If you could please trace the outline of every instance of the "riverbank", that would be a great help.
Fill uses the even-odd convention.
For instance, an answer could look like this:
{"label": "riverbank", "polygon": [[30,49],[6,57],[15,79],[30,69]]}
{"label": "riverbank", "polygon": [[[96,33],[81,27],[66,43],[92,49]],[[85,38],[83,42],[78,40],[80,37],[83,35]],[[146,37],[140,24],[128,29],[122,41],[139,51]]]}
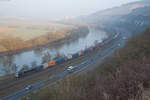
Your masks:
{"label": "riverbank", "polygon": [[[0,96],[5,95],[16,91],[20,89],[21,89],[29,84],[33,84],[38,82],[44,80],[50,79],[51,81],[50,77],[54,75],[58,74],[66,70],[68,66],[74,66],[79,64],[91,58],[96,57],[98,54],[102,53],[107,49],[117,42],[119,40],[113,41],[115,42],[108,44],[110,45],[106,45],[106,46],[96,50],[96,51],[90,53],[86,55],[79,57],[77,58],[79,59],[73,59],[60,65],[58,65],[55,67],[50,68],[42,71],[43,72],[34,73],[30,75],[25,77],[18,80],[17,80],[13,77],[9,79],[4,79],[0,84],[2,85],[0,86],[4,88],[8,82],[9,84],[10,80],[12,82],[11,84],[14,84],[12,83],[16,84],[18,83],[18,85],[13,85],[13,87],[11,87],[8,89],[3,89],[5,90],[0,92]],[[1,84],[5,84],[5,86],[4,86]],[[27,80],[28,78],[28,82]],[[22,82],[19,82],[20,81]]]}
{"label": "riverbank", "polygon": [[[89,32],[89,30],[87,26],[80,26],[75,29],[68,31],[70,34],[67,35],[63,38],[61,38],[52,42],[51,41],[47,42],[44,42],[39,45],[34,45],[27,47],[26,46],[23,48],[18,49],[14,50],[7,51],[1,52],[0,51],[0,56],[5,56],[12,55],[20,53],[27,51],[33,50],[38,48],[49,47],[53,48],[54,47],[58,47],[66,43],[68,43],[76,40],[80,37],[82,37],[86,36]],[[35,40],[30,40],[30,44],[31,43]]]}

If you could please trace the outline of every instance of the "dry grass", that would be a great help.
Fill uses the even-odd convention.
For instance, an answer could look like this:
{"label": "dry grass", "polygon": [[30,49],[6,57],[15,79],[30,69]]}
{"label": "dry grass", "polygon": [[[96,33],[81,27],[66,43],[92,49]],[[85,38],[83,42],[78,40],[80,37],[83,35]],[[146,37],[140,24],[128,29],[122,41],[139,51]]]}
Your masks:
{"label": "dry grass", "polygon": [[71,30],[76,29],[74,26],[68,25],[59,24],[51,23],[47,24],[49,23],[43,24],[45,23],[27,22],[11,22],[9,23],[4,21],[0,23],[0,52],[12,51],[26,48],[30,48],[36,46],[42,45],[53,42],[54,41],[58,41],[56,40],[62,39],[68,35],[69,35]]}
{"label": "dry grass", "polygon": [[58,33],[62,33],[62,32],[64,33],[74,28],[73,26],[69,26],[65,25],[67,26],[63,25],[65,26],[61,25],[31,25],[33,24],[29,25],[11,25],[7,24],[9,25],[3,25],[5,26],[0,25],[0,32],[1,38],[4,38],[8,36],[11,36],[19,38],[25,41],[34,39],[35,38],[46,35],[48,33],[54,32]]}
{"label": "dry grass", "polygon": [[0,28],[0,33],[5,32],[7,32],[17,30],[17,28]]}

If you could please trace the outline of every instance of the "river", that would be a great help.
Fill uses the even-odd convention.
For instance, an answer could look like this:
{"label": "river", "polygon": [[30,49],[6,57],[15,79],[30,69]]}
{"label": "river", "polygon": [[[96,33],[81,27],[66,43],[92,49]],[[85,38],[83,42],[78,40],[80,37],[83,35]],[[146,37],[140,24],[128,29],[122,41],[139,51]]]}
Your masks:
{"label": "river", "polygon": [[34,50],[28,51],[13,55],[8,56],[4,56],[0,58],[0,76],[3,76],[7,74],[14,73],[22,69],[23,65],[26,65],[30,67],[32,66],[39,65],[43,62],[47,62],[45,61],[53,59],[57,56],[67,56],[82,50],[95,44],[95,41],[100,42],[102,42],[102,40],[108,37],[106,33],[106,32],[100,30],[96,30],[92,28],[89,28],[89,34],[84,37],[80,38],[77,40],[70,43],[68,43],[56,48],[41,48]]}

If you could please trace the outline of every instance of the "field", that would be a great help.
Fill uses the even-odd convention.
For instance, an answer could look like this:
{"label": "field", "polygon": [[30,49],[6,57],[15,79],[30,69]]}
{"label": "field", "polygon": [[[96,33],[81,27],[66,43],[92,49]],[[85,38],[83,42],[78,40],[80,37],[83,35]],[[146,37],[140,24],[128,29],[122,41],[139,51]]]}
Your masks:
{"label": "field", "polygon": [[16,29],[10,28],[0,28],[0,35],[2,35],[1,39],[2,38],[4,38],[8,36],[9,35],[10,36],[17,37],[25,41],[33,39],[40,36],[45,35],[47,31],[43,29],[44,30],[40,29],[34,29],[20,28],[14,28]]}
{"label": "field", "polygon": [[4,23],[0,23],[0,32],[1,38],[4,38],[9,35],[10,36],[16,37],[21,39],[25,41],[30,40],[43,35],[46,35],[46,33],[51,32],[56,32],[61,33],[70,29],[75,28],[72,26],[67,25],[52,23],[33,23],[32,21],[31,25],[29,21],[28,23],[26,22],[15,22],[17,23],[13,22],[14,23],[2,22]]}
{"label": "field", "polygon": [[74,26],[61,24],[49,22],[44,22],[22,21],[1,21],[0,24],[0,52],[14,51],[17,50],[25,48],[29,48],[44,44],[53,42],[54,41],[58,41],[56,40],[62,39],[68,35],[69,35],[71,30],[75,29],[75,27]]}

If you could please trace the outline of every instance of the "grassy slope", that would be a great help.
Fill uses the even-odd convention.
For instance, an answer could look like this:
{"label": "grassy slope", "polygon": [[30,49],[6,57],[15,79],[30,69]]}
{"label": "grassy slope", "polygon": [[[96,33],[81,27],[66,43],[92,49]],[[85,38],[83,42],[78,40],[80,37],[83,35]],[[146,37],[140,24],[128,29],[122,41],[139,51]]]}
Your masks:
{"label": "grassy slope", "polygon": [[36,99],[41,100],[126,100],[130,99],[139,100],[147,100],[142,96],[144,96],[143,92],[144,94],[145,89],[149,88],[150,74],[150,39],[150,28],[149,28],[142,34],[137,36],[130,39],[125,47],[121,49],[114,53],[112,57],[106,58],[103,64],[98,68],[95,71],[88,73],[85,75],[77,78],[73,76],[68,78],[67,78],[60,83],[60,85],[53,87],[48,87],[45,89],[39,90],[41,91],[36,94],[32,94],[32,100]]}

